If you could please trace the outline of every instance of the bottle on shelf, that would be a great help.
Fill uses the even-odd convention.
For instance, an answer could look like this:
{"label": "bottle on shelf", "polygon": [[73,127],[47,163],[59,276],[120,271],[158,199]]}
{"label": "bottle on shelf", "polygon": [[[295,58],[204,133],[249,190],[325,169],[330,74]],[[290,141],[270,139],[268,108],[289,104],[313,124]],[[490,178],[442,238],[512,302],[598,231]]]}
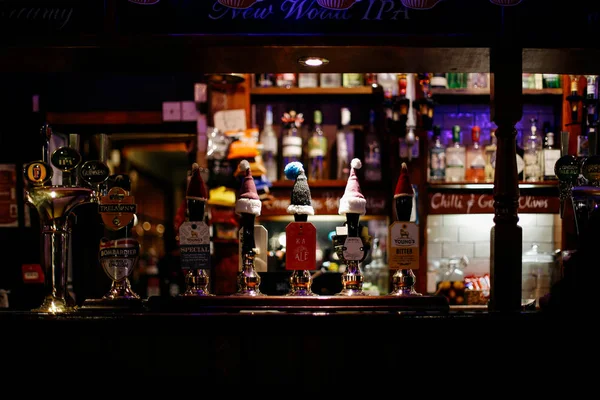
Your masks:
{"label": "bottle on shelf", "polygon": [[257,87],[271,87],[275,86],[276,79],[275,74],[269,73],[265,73],[263,74],[257,74],[256,77],[256,81],[255,83]]}
{"label": "bottle on shelf", "polygon": [[296,87],[297,85],[297,75],[294,73],[279,73],[281,74],[276,74],[276,86],[282,88],[289,88]]}
{"label": "bottle on shelf", "polygon": [[559,74],[542,74],[543,78],[543,87],[546,88],[559,88],[561,87],[560,82],[560,78]]}
{"label": "bottle on shelf", "polygon": [[319,79],[320,83],[320,87],[325,88],[337,88],[342,86],[342,75],[339,73],[321,73]]}
{"label": "bottle on shelf", "polygon": [[465,179],[469,182],[481,183],[485,181],[485,156],[483,148],[480,143],[480,135],[481,131],[479,126],[473,126],[471,134],[472,136],[472,144],[466,150],[466,164]]}
{"label": "bottle on shelf", "polygon": [[446,158],[446,149],[440,138],[441,134],[441,129],[439,125],[433,126],[432,143],[429,150],[429,177],[430,181],[438,182],[442,182],[445,180]]}
{"label": "bottle on shelf", "polygon": [[328,178],[326,171],[327,171],[326,167],[327,143],[327,139],[324,135],[322,128],[322,123],[323,119],[321,110],[315,110],[314,115],[314,126],[311,137],[309,138],[308,145],[309,171],[309,179],[314,180],[323,180]]}
{"label": "bottle on shelf", "polygon": [[466,148],[461,142],[461,130],[460,126],[456,125],[453,127],[452,138],[452,144],[446,148],[446,169],[445,173],[447,182],[461,182],[465,181]]}
{"label": "bottle on shelf", "polygon": [[516,157],[517,161],[517,176],[519,180],[519,181],[523,181],[523,171],[525,168],[525,160],[524,162],[523,158],[525,155],[525,151],[521,145],[519,143],[523,140],[519,140],[519,138],[517,138],[517,143],[516,145],[517,149],[517,153]]}
{"label": "bottle on shelf", "polygon": [[570,123],[574,123],[578,122],[579,104],[582,98],[579,96],[578,91],[579,75],[570,75],[570,94],[567,98],[570,104],[571,112],[571,119]]}
{"label": "bottle on shelf", "polygon": [[446,76],[446,74],[442,73],[434,73],[430,83],[431,88],[436,88],[447,89],[448,87],[448,82]]}
{"label": "bottle on shelf", "polygon": [[341,108],[341,118],[340,127],[337,133],[336,139],[337,149],[337,158],[336,179],[341,180],[348,180],[350,173],[350,160],[354,159],[354,131],[350,128],[351,116],[351,111],[347,108]]}
{"label": "bottle on shelf", "polygon": [[554,167],[556,163],[561,156],[561,150],[555,147],[554,138],[554,132],[547,132],[546,135],[544,148],[542,150],[542,155],[544,175],[543,180],[547,181],[558,180],[554,171]]}
{"label": "bottle on shelf", "polygon": [[531,121],[531,128],[530,133],[526,138],[524,144],[524,154],[523,159],[525,164],[524,169],[524,181],[531,182],[538,182],[542,180],[542,144],[541,139],[537,132],[537,119],[532,118]]}
{"label": "bottle on shelf", "polygon": [[366,181],[379,182],[382,180],[381,158],[381,149],[380,142],[376,127],[376,115],[374,110],[371,110],[369,116],[369,125],[367,130],[365,147],[364,166],[364,176]]}
{"label": "bottle on shelf", "polygon": [[342,76],[342,86],[345,87],[349,88],[358,87],[364,86],[364,78],[363,74],[359,73],[343,73]]}
{"label": "bottle on shelf", "polygon": [[[299,130],[303,121],[303,113],[298,114],[293,109],[288,113],[284,113],[282,119],[284,130],[282,137],[282,155],[283,159],[282,161],[283,165],[287,165],[288,163],[296,161],[301,162],[302,160],[302,138]],[[284,180],[286,176],[282,175],[281,179]]]}
{"label": "bottle on shelf", "polygon": [[266,171],[266,176],[268,180],[272,182],[278,180],[278,170],[277,163],[278,149],[277,136],[273,128],[273,113],[271,105],[267,105],[266,109],[263,129],[260,136],[260,141],[262,145],[262,150],[261,155]]}
{"label": "bottle on shelf", "polygon": [[485,160],[485,182],[489,183],[494,182],[495,172],[496,155],[497,145],[497,139],[495,134],[495,130],[490,131],[490,143],[484,148]]}
{"label": "bottle on shelf", "polygon": [[319,86],[319,74],[317,73],[299,73],[298,76],[298,87],[301,88],[315,88]]}

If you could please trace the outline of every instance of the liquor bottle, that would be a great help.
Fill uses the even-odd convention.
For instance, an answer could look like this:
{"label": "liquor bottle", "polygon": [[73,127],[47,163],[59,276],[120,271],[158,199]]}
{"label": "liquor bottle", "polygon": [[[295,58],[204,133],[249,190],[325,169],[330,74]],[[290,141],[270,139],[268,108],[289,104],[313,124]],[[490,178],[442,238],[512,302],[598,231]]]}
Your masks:
{"label": "liquor bottle", "polygon": [[571,123],[578,122],[579,104],[580,100],[581,102],[581,97],[578,93],[578,87],[579,75],[570,75],[571,82],[570,85],[571,94],[567,98],[570,104],[571,112]]}
{"label": "liquor bottle", "polygon": [[461,131],[460,126],[456,125],[453,128],[452,141],[452,145],[447,147],[446,152],[446,169],[445,173],[447,182],[463,182],[465,178],[466,151],[465,147],[461,143]]}
{"label": "liquor bottle", "polygon": [[438,181],[440,182],[445,180],[446,158],[446,152],[445,145],[442,143],[440,138],[441,134],[441,129],[439,125],[433,126],[432,144],[429,150],[429,175],[430,181]]}
{"label": "liquor bottle", "polygon": [[544,175],[543,181],[558,180],[554,171],[554,167],[556,163],[561,156],[561,151],[554,146],[554,132],[546,132],[546,138],[544,147],[542,150],[542,155]]}
{"label": "liquor bottle", "polygon": [[530,133],[526,138],[524,144],[524,154],[523,158],[525,163],[524,170],[524,181],[531,182],[537,182],[542,180],[542,148],[541,139],[537,132],[537,119],[531,119],[531,129]]}
{"label": "liquor bottle", "polygon": [[494,182],[495,172],[496,153],[497,147],[497,139],[495,135],[495,131],[493,129],[490,134],[490,144],[484,147],[485,159],[485,182]]}
{"label": "liquor bottle", "polygon": [[278,153],[278,148],[277,137],[273,128],[273,113],[271,105],[267,105],[265,116],[264,126],[260,136],[260,141],[262,144],[263,149],[261,154],[266,171],[267,171],[266,176],[269,181],[276,181],[278,178],[277,157]]}
{"label": "liquor bottle", "polygon": [[336,179],[341,180],[346,180],[349,178],[350,170],[349,166],[351,161],[354,157],[354,131],[350,128],[351,114],[349,108],[341,108],[341,120],[340,127],[338,131],[336,139],[337,149],[337,166]]}
{"label": "liquor bottle", "polygon": [[446,74],[442,73],[434,73],[430,83],[432,89],[433,88],[440,88],[444,89],[448,88],[448,82],[446,76]]}
{"label": "liquor bottle", "polygon": [[360,87],[364,85],[364,78],[363,74],[357,73],[343,73],[342,76],[342,83],[343,87],[351,88],[354,87]]}
{"label": "liquor bottle", "polygon": [[279,73],[281,74],[276,74],[276,86],[282,88],[287,88],[296,87],[297,85],[297,75],[294,73]]}
{"label": "liquor bottle", "polygon": [[[286,165],[291,162],[297,161],[302,162],[302,138],[299,130],[303,121],[303,114],[298,114],[293,109],[288,113],[284,113],[282,120],[284,127],[284,131],[282,137],[282,150],[283,164]],[[285,179],[285,175],[282,175],[281,180]]]}
{"label": "liquor bottle", "polygon": [[322,180],[327,179],[326,172],[327,139],[324,135],[322,128],[322,113],[319,109],[314,112],[314,126],[312,134],[308,142],[309,172],[309,179],[316,180]]}
{"label": "liquor bottle", "polygon": [[521,141],[522,143],[522,136],[517,138],[516,143],[516,160],[518,179],[519,181],[523,181],[524,177],[524,168],[525,164],[524,159],[524,149],[520,144]]}
{"label": "liquor bottle", "polygon": [[366,137],[366,141],[364,163],[364,174],[366,181],[378,182],[382,180],[381,159],[381,149],[380,142],[375,125],[376,121],[375,111],[371,110],[369,115],[369,124]]}
{"label": "liquor bottle", "polygon": [[473,126],[471,134],[472,134],[472,144],[466,150],[466,169],[465,173],[466,177],[466,181],[480,183],[485,181],[485,157],[483,148],[480,143],[480,126]]}

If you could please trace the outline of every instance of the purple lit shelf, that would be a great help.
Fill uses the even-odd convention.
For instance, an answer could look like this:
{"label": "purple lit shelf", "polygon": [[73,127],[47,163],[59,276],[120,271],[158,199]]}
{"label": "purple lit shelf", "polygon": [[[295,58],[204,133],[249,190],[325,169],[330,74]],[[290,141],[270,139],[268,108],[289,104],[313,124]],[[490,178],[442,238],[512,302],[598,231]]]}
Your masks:
{"label": "purple lit shelf", "polygon": [[290,88],[272,87],[257,87],[251,89],[251,95],[368,95],[373,94],[373,87],[369,86],[363,86],[359,87],[343,87],[325,88],[321,87],[309,88],[302,88],[294,87]]}
{"label": "purple lit shelf", "polygon": [[[490,95],[490,88],[473,89],[469,89],[465,88],[454,89],[432,88],[430,93],[433,95],[469,95],[467,96],[476,95]],[[563,88],[545,88],[543,89],[523,89],[523,95],[563,95]]]}

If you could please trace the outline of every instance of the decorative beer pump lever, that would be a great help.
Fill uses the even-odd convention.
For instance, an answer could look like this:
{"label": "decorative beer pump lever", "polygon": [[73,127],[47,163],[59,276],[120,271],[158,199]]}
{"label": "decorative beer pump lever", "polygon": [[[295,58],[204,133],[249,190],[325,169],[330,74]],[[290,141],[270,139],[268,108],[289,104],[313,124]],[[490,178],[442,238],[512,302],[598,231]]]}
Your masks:
{"label": "decorative beer pump lever", "polygon": [[254,232],[256,216],[260,216],[262,208],[262,204],[257,192],[256,186],[251,171],[249,162],[243,159],[240,163],[240,168],[244,173],[241,186],[235,206],[235,212],[241,217],[242,233],[240,244],[242,263],[241,270],[238,275],[238,291],[233,295],[244,296],[264,296],[259,289],[261,279],[255,267],[255,261],[257,254]]}
{"label": "decorative beer pump lever", "polygon": [[371,238],[368,234],[367,228],[363,228],[359,223],[360,216],[366,215],[366,200],[361,191],[356,171],[362,167],[362,162],[357,157],[351,161],[351,169],[344,194],[340,200],[339,205],[338,214],[346,216],[345,226],[335,228],[337,233],[333,237],[334,250],[341,261],[346,265],[346,269],[342,274],[342,280],[343,290],[336,295],[345,296],[363,296],[367,295],[363,290],[363,282],[364,278],[360,268],[360,264],[367,256],[371,246]]}
{"label": "decorative beer pump lever", "polygon": [[185,272],[186,289],[182,296],[211,296],[210,289],[210,236],[208,224],[204,223],[206,202],[208,198],[208,191],[202,178],[199,165],[194,162],[186,193],[186,206],[187,214],[186,221],[180,225],[179,230],[181,261],[181,267]]}
{"label": "decorative beer pump lever", "polygon": [[312,279],[311,271],[316,269],[316,227],[308,221],[308,215],[314,215],[314,210],[311,203],[311,195],[303,165],[299,162],[290,162],[285,166],[284,173],[287,178],[295,181],[292,191],[290,204],[287,209],[288,214],[294,214],[294,220],[286,228],[286,270],[293,270],[290,279],[290,290],[287,296],[318,296],[311,291]]}
{"label": "decorative beer pump lever", "polygon": [[413,269],[419,268],[419,232],[418,227],[415,223],[410,221],[413,208],[414,191],[409,178],[408,171],[406,163],[402,163],[401,172],[396,187],[394,196],[396,216],[397,221],[390,225],[388,235],[389,241],[388,262],[390,269],[397,269],[392,278],[393,289],[391,295],[401,296],[414,295],[420,295],[414,288],[416,278]]}

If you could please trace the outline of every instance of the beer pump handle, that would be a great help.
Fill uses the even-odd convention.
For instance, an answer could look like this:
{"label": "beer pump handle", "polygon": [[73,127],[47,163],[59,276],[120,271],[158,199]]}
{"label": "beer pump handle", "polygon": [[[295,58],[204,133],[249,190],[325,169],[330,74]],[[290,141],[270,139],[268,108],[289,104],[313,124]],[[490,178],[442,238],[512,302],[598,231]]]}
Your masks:
{"label": "beer pump handle", "polygon": [[44,124],[40,130],[40,138],[42,150],[42,161],[46,163],[50,163],[50,142],[52,135],[52,129],[49,124]]}
{"label": "beer pump handle", "polygon": [[561,157],[569,154],[569,142],[570,132],[566,131],[562,131],[561,134],[561,141],[560,145],[561,149]]}

